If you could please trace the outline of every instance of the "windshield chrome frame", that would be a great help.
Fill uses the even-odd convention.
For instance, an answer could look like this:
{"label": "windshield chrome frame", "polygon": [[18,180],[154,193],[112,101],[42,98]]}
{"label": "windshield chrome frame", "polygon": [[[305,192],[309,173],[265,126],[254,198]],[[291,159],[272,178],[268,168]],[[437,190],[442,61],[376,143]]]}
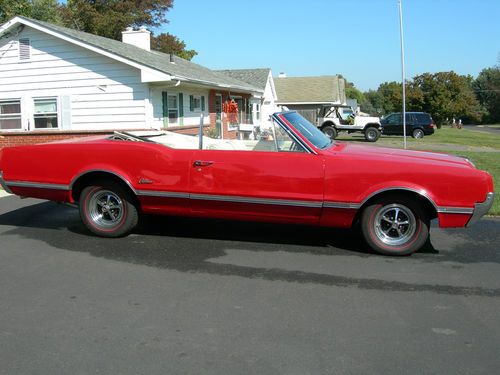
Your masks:
{"label": "windshield chrome frame", "polygon": [[288,112],[275,113],[270,116],[274,119],[273,120],[277,122],[279,126],[281,126],[293,139],[295,141],[302,146],[305,150],[307,152],[311,154],[317,155],[318,153],[316,150],[307,143],[300,137],[297,136],[295,132],[300,133],[299,131],[294,128],[294,132],[290,127],[279,115],[289,112],[296,112],[294,111],[286,111]]}

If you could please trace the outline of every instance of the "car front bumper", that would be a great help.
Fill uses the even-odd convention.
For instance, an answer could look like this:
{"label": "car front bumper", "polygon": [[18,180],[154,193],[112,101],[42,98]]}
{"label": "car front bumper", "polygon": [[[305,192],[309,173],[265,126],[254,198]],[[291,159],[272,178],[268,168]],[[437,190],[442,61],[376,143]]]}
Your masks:
{"label": "car front bumper", "polygon": [[474,209],[473,214],[470,219],[466,226],[468,227],[474,224],[483,216],[489,211],[493,204],[494,200],[495,193],[493,192],[488,192],[486,198],[484,202],[477,203],[474,205]]}

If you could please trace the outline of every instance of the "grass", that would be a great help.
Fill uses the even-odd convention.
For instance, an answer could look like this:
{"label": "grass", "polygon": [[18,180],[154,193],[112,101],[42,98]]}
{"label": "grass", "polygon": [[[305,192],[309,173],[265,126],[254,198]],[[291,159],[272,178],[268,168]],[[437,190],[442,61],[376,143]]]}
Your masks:
{"label": "grass", "polygon": [[495,189],[497,192],[494,202],[493,206],[488,213],[491,215],[500,215],[500,196],[499,192],[500,184],[500,152],[465,152],[463,151],[456,154],[463,156],[469,157],[474,163],[478,169],[481,169],[489,172],[493,177]]}

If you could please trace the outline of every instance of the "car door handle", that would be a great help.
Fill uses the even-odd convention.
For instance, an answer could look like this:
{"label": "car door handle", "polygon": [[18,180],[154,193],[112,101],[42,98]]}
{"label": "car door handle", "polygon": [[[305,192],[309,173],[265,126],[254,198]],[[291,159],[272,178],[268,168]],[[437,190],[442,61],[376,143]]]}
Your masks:
{"label": "car door handle", "polygon": [[208,161],[196,160],[193,164],[194,167],[200,167],[209,166],[213,164],[215,162],[211,161]]}

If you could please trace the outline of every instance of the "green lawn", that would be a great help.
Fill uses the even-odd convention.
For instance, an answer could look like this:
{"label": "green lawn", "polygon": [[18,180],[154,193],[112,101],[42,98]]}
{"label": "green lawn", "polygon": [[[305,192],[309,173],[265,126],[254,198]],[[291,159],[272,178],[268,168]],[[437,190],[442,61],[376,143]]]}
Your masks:
{"label": "green lawn", "polygon": [[[408,149],[421,150],[428,150],[469,157],[473,161],[477,168],[488,171],[493,176],[495,187],[497,192],[493,206],[489,213],[491,215],[500,215],[500,130],[497,134],[484,132],[469,128],[456,129],[450,128],[437,129],[434,134],[417,140],[410,137],[407,138],[407,145]],[[399,148],[403,148],[403,136],[383,136],[373,145]],[[348,141],[364,142],[363,136],[355,133],[350,135],[341,132],[338,139]]]}

